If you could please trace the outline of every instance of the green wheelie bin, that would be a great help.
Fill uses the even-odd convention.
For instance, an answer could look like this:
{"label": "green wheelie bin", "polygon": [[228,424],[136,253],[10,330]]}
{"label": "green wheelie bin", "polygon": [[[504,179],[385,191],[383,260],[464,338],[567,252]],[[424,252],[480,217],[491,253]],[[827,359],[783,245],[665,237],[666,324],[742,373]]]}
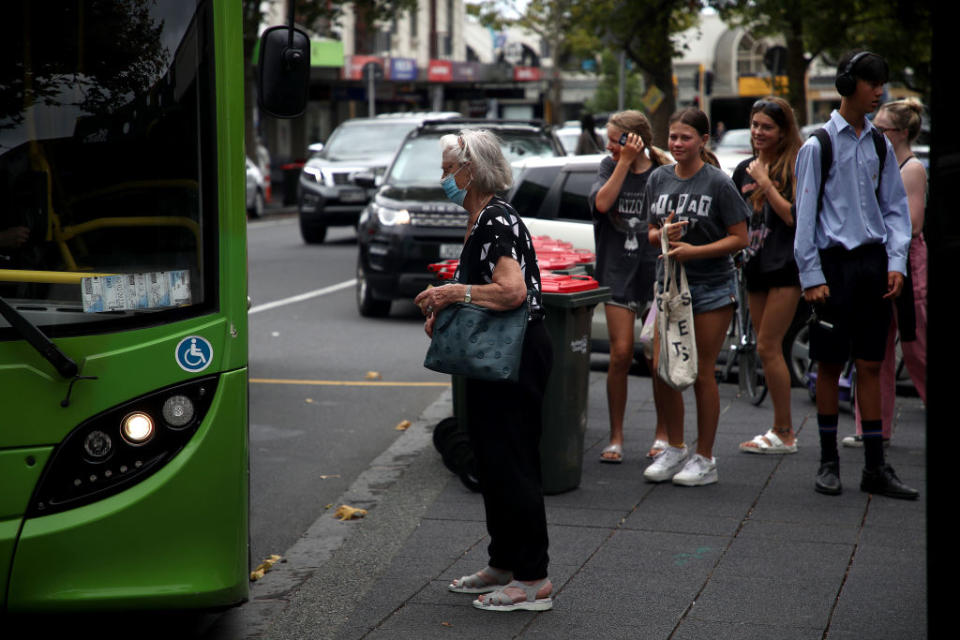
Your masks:
{"label": "green wheelie bin", "polygon": [[542,299],[546,315],[544,321],[552,343],[554,355],[553,369],[548,380],[543,409],[543,428],[540,447],[543,490],[545,494],[556,494],[578,488],[581,478],[587,417],[592,315],[595,305],[610,299],[609,287],[600,287],[593,278],[586,276],[544,275],[542,286]]}

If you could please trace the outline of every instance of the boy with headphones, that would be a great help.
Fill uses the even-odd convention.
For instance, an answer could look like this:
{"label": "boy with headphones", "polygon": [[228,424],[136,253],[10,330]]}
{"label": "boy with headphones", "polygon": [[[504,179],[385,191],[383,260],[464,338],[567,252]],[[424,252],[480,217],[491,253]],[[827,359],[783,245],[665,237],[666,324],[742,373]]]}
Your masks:
{"label": "boy with headphones", "polygon": [[[856,400],[861,408],[865,462],[860,485],[862,491],[903,499],[915,499],[919,493],[901,482],[883,456],[879,374],[894,301],[902,288],[911,228],[907,198],[891,144],[884,138],[885,162],[880,162],[872,123],[865,117],[877,109],[888,75],[887,61],[875,54],[863,51],[847,53],[839,62],[836,87],[841,96],[841,104],[824,127],[829,139],[833,158],[829,165],[821,163],[822,144],[815,136],[808,139],[799,152],[796,165],[797,183],[795,252],[804,298],[815,311],[810,330],[810,357],[817,362],[816,398],[822,457],[815,484],[816,492],[834,496],[842,493],[837,446],[838,382],[844,363],[853,356],[857,373]],[[818,204],[821,180],[825,181],[822,202]],[[828,174],[823,176],[821,166],[829,166]]]}

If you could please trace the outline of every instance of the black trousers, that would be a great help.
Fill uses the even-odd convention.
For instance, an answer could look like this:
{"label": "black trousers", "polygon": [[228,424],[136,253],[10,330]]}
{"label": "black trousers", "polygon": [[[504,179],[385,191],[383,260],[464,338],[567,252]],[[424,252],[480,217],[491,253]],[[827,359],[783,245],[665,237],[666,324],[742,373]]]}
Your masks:
{"label": "black trousers", "polygon": [[485,507],[487,528],[491,541],[488,549],[491,567],[512,571],[516,580],[539,580],[547,577],[548,557],[548,538],[542,489],[539,444],[542,428],[542,402],[553,359],[552,346],[542,321],[534,321],[527,327],[518,382],[490,382],[472,379],[466,380],[466,399],[468,430],[478,465],[478,476]]}

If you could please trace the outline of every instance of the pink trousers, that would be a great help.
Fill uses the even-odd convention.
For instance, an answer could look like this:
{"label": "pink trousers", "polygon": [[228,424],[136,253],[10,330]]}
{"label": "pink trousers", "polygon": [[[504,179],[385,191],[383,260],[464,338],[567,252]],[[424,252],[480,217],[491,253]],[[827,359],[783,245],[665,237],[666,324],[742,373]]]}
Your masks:
{"label": "pink trousers", "polygon": [[[927,315],[927,249],[922,234],[912,239],[909,251],[916,320],[916,340],[908,342],[900,342],[905,366],[922,401],[926,405],[926,363],[927,345],[926,341]],[[880,371],[881,408],[882,416],[882,438],[891,439],[895,407],[897,359],[896,361],[895,342],[897,331],[897,319],[894,313],[887,339],[886,352]],[[862,434],[860,407],[858,403],[855,408],[856,420],[856,434]]]}

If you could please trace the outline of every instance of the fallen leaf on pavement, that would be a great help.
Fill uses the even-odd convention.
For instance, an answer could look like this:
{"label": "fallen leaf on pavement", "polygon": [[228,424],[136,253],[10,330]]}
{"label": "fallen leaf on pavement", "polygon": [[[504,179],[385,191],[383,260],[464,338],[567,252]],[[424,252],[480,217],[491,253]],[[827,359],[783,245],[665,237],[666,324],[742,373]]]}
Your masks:
{"label": "fallen leaf on pavement", "polygon": [[335,512],[333,515],[343,521],[354,519],[361,518],[367,514],[367,510],[364,509],[354,508],[347,505],[341,505]]}
{"label": "fallen leaf on pavement", "polygon": [[256,581],[262,578],[265,574],[268,571],[273,567],[275,563],[282,559],[281,555],[273,554],[267,558],[250,573],[250,581]]}
{"label": "fallen leaf on pavement", "polygon": [[410,427],[412,423],[408,420],[403,420],[394,428],[397,430],[405,431],[406,430]]}
{"label": "fallen leaf on pavement", "polygon": [[367,380],[378,380],[382,378],[382,376],[379,372],[373,371],[368,371],[365,376]]}

